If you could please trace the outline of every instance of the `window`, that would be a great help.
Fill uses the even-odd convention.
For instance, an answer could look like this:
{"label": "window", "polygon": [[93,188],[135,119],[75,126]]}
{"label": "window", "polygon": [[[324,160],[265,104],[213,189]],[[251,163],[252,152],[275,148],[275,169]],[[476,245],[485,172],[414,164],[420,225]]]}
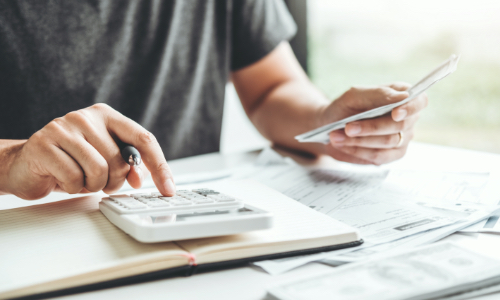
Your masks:
{"label": "window", "polygon": [[420,141],[500,153],[500,2],[491,0],[463,1],[424,0],[416,1],[386,0],[372,1],[366,0],[332,1],[322,0],[308,0],[308,70],[312,80],[329,98],[334,99],[353,85],[373,85],[398,81],[414,83],[453,53],[462,54],[457,71],[429,90],[429,107],[423,111],[417,126],[415,140]]}

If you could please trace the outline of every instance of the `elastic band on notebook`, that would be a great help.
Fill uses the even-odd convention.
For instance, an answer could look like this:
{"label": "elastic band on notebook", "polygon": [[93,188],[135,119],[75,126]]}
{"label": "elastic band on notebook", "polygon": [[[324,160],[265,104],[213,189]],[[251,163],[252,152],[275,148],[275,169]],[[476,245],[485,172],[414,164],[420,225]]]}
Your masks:
{"label": "elastic band on notebook", "polygon": [[192,266],[197,266],[196,257],[195,255],[191,253],[186,253],[188,254],[182,254],[180,255],[188,258],[189,265]]}

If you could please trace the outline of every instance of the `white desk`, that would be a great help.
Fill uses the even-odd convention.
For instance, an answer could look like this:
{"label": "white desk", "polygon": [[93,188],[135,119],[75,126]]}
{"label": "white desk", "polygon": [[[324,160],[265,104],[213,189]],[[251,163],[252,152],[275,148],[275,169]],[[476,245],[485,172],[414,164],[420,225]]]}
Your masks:
{"label": "white desk", "polygon": [[[298,276],[328,270],[330,267],[317,263],[312,263],[289,272],[278,276],[271,276],[257,268],[249,267],[243,267],[195,275],[190,277],[179,277],[91,292],[64,297],[70,299],[177,299],[263,299],[266,292],[266,287]],[[390,165],[391,168],[458,171],[488,171],[493,172],[493,176],[498,176],[500,172],[500,155],[472,151],[417,143],[412,143],[406,156],[401,160]],[[178,175],[200,171],[213,171],[236,166],[241,163],[251,161],[256,157],[257,152],[224,156],[217,154],[213,154],[178,160],[170,162],[173,172]],[[474,250],[500,258],[500,235],[486,234],[455,234],[444,239],[458,243]],[[343,164],[326,157],[316,160],[298,159],[299,163],[329,166],[343,166]],[[5,199],[5,206],[11,207],[26,203],[12,197],[0,196],[0,210]],[[500,295],[496,294],[482,299],[499,299]]]}

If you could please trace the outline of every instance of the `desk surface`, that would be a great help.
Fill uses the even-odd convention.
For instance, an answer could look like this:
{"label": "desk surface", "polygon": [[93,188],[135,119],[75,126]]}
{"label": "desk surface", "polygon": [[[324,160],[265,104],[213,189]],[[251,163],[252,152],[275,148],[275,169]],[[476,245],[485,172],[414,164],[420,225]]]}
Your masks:
{"label": "desk surface", "polygon": [[[327,270],[332,268],[318,263],[312,263],[281,275],[272,276],[257,268],[249,266],[195,275],[190,277],[172,278],[67,296],[68,299],[125,299],[136,298],[159,299],[263,299],[265,295],[267,287],[295,277]],[[500,155],[432,145],[416,143],[411,143],[406,156],[402,159],[383,168],[453,171],[490,171],[495,178],[499,178],[500,168]],[[257,155],[256,151],[249,153],[228,155],[212,154],[177,160],[169,162],[174,175],[220,170],[235,167],[242,163],[252,161]],[[445,239],[486,254],[500,258],[500,235],[488,234],[454,234]],[[346,167],[346,164],[337,162],[327,157],[313,160],[292,156],[301,164],[326,166],[331,167]],[[0,196],[0,209],[29,205],[29,202],[10,196]],[[48,202],[69,197],[59,194],[47,199],[35,202]],[[500,294],[496,294],[480,299],[500,299]]]}

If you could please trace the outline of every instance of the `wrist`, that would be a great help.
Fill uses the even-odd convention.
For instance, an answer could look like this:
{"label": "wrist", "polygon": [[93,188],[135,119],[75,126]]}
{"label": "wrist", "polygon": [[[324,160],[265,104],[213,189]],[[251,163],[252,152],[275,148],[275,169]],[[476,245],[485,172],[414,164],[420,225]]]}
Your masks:
{"label": "wrist", "polygon": [[12,194],[9,187],[13,187],[9,180],[12,177],[10,173],[11,168],[14,161],[23,146],[26,142],[26,140],[0,140],[0,194]]}

